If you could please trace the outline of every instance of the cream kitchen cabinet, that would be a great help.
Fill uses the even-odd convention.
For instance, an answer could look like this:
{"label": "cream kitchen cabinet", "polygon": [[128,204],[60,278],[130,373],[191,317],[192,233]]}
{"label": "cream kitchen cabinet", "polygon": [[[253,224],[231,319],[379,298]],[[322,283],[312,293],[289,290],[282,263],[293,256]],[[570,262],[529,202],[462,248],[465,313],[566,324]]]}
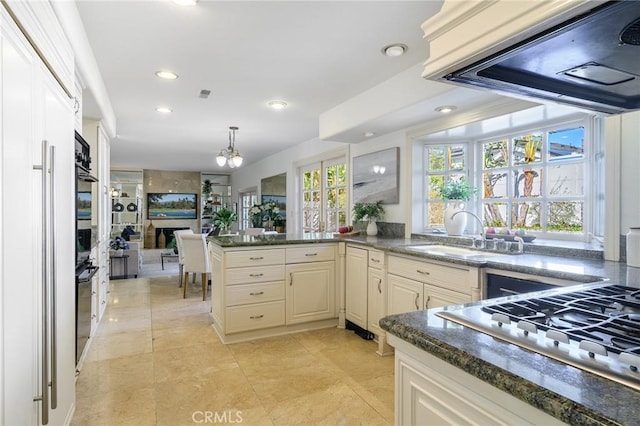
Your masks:
{"label": "cream kitchen cabinet", "polygon": [[346,316],[346,320],[351,322],[364,329],[368,329],[368,250],[364,248],[347,245],[346,254],[346,276],[345,283],[346,293],[345,298]]}
{"label": "cream kitchen cabinet", "polygon": [[385,264],[385,256],[384,252],[378,250],[368,249],[367,294],[367,329],[372,332],[377,336],[384,335],[385,331],[380,328],[378,320],[387,315],[387,288]]}
{"label": "cream kitchen cabinet", "polygon": [[420,282],[389,273],[387,276],[388,294],[388,315],[421,310],[423,306],[423,284]]}
{"label": "cream kitchen cabinet", "polygon": [[560,421],[499,389],[432,355],[423,351],[391,334],[389,341],[395,348],[395,425],[457,425],[461,424],[476,425],[562,425]]}
{"label": "cream kitchen cabinet", "polygon": [[337,317],[335,290],[336,292],[335,244],[326,245],[311,245],[286,249],[287,266],[286,271],[287,280],[286,295],[286,324],[292,324],[304,323],[310,321],[328,319]]}
{"label": "cream kitchen cabinet", "polygon": [[49,2],[24,2],[3,2],[0,6],[0,150],[0,188],[2,211],[0,218],[0,280],[2,286],[0,329],[0,346],[3,354],[0,366],[0,423],[8,425],[70,424],[75,398],[75,252],[74,129],[73,92],[74,88],[73,51],[58,22]]}
{"label": "cream kitchen cabinet", "polygon": [[387,280],[389,297],[388,302],[388,314],[394,314],[469,302],[480,300],[481,276],[479,269],[475,267],[428,260],[417,260],[413,258],[392,255],[388,259],[388,271]]}
{"label": "cream kitchen cabinet", "polygon": [[223,248],[211,241],[208,245],[212,276],[211,316],[214,328],[224,343],[239,342],[256,338],[288,333],[304,329],[311,329],[337,325],[336,303],[336,244],[304,244],[293,247],[277,246],[260,246]]}
{"label": "cream kitchen cabinet", "polygon": [[225,325],[224,329],[225,333],[234,333],[284,325],[285,308],[284,295],[284,274],[285,268],[283,263],[285,256],[284,248],[273,250],[247,250],[228,253],[224,273]]}
{"label": "cream kitchen cabinet", "polygon": [[377,354],[382,355],[388,355],[392,353],[392,349],[386,343],[385,337],[386,332],[379,327],[379,319],[387,315],[387,285],[385,265],[385,253],[379,250],[355,245],[348,245],[346,251],[346,272],[345,287],[346,299],[345,303],[346,309],[346,319],[360,327],[374,334],[378,344]]}

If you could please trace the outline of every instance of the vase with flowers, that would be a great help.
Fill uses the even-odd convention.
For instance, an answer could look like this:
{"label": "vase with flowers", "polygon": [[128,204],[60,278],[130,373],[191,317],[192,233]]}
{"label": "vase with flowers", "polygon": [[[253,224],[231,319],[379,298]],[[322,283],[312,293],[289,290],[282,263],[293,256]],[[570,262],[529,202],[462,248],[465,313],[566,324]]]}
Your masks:
{"label": "vase with flowers", "polygon": [[263,228],[263,219],[264,213],[262,204],[255,204],[250,208],[248,213],[252,228]]}
{"label": "vase with flowers", "polygon": [[264,202],[262,207],[264,214],[264,219],[266,219],[267,223],[266,229],[270,231],[274,229],[273,228],[274,220],[279,216],[280,210],[275,201],[271,200]]}

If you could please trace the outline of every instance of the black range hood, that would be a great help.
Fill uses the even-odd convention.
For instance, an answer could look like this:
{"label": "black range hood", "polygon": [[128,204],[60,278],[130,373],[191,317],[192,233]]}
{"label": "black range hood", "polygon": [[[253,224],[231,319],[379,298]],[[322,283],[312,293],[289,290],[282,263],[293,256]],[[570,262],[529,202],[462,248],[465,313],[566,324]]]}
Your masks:
{"label": "black range hood", "polygon": [[607,2],[586,13],[554,27],[460,70],[447,74],[444,78],[452,82],[505,92],[525,97],[550,100],[608,114],[616,114],[640,109],[640,1],[627,0]]}

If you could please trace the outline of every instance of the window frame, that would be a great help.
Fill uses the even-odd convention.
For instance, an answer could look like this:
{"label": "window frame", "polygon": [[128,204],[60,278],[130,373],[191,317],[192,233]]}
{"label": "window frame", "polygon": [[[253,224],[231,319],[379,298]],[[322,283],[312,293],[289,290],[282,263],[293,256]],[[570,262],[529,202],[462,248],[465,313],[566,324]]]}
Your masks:
{"label": "window frame", "polygon": [[249,210],[253,205],[258,203],[257,189],[253,188],[253,189],[241,191],[238,193],[239,205],[239,229],[244,230],[251,227],[249,215]]}
{"label": "window frame", "polygon": [[[473,164],[473,149],[472,142],[465,140],[463,141],[433,142],[424,144],[423,149],[424,171],[423,175],[425,180],[424,207],[423,213],[425,220],[425,230],[430,231],[436,230],[439,231],[444,231],[444,224],[441,226],[429,226],[430,220],[429,208],[431,202],[441,204],[443,209],[446,203],[444,200],[430,199],[430,176],[444,175],[444,182],[447,182],[451,176],[458,175],[464,175],[467,182],[473,183],[473,176],[470,169],[470,165]],[[445,160],[445,168],[441,171],[435,171],[431,172],[428,165],[429,159],[429,149],[435,147],[449,148],[453,146],[460,146],[461,144],[464,148],[464,161],[465,167],[461,169],[449,169],[449,162]]]}
{"label": "window frame", "polygon": [[[548,151],[548,132],[579,127],[584,127],[584,135],[582,160],[569,159],[561,159],[550,161],[546,157],[543,171],[555,165],[582,164],[583,196],[551,197],[542,193],[540,197],[524,198],[504,198],[508,204],[527,201],[540,202],[546,207],[550,201],[574,201],[580,199],[583,203],[583,229],[581,233],[526,231],[541,238],[572,241],[590,241],[593,236],[603,232],[603,223],[596,223],[597,212],[602,210],[603,197],[597,195],[602,191],[604,175],[604,161],[596,161],[596,156],[603,156],[602,142],[596,135],[602,131],[602,122],[588,117],[565,120],[552,120],[531,125],[514,128],[507,131],[496,132],[461,140],[430,141],[423,143],[423,177],[426,183],[423,193],[424,211],[423,229],[429,234],[440,227],[430,227],[428,214],[429,204],[429,179],[427,149],[434,146],[448,146],[468,143],[467,172],[467,180],[480,190],[476,203],[470,203],[467,209],[478,215],[484,220],[483,207],[486,203],[483,197],[483,154],[482,147],[485,142],[505,139],[509,139],[509,153],[513,153],[511,146],[513,138],[530,134],[539,133],[543,135],[544,151]],[[515,169],[521,169],[522,165],[516,166],[509,164],[505,169],[510,173]],[[511,221],[511,213],[508,207],[508,221]],[[546,220],[546,210],[540,221]],[[547,191],[546,183],[542,186]]]}

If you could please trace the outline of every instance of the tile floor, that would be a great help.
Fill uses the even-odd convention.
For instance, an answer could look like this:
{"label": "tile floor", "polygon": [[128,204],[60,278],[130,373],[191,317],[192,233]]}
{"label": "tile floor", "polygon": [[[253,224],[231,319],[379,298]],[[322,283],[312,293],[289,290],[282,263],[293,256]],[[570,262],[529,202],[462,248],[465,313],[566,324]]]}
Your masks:
{"label": "tile floor", "polygon": [[337,425],[363,424],[370,425],[389,425],[393,423],[393,357],[380,357],[375,354],[376,343],[362,339],[351,332],[335,328],[227,345],[221,343],[209,322],[209,301],[201,302],[199,284],[191,285],[188,299],[182,299],[176,276],[169,276],[112,281],[109,304],[100,326],[90,345],[77,382],[76,412],[71,425],[178,425],[224,423],[256,425],[314,424]]}

